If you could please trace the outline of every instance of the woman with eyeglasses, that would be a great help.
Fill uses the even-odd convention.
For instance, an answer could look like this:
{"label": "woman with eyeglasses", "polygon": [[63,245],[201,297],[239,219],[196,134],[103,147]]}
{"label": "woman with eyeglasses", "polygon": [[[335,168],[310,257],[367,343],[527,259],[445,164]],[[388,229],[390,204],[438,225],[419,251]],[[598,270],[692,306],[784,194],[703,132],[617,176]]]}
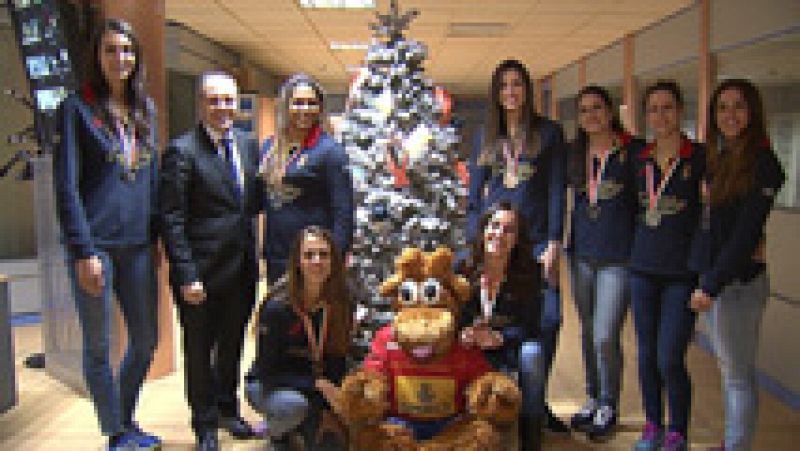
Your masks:
{"label": "woman with eyeglasses", "polygon": [[[63,116],[61,149],[55,153],[54,172],[57,208],[68,256],[68,268],[83,338],[83,365],[86,382],[103,433],[108,439],[108,449],[153,448],[160,447],[161,439],[142,431],[134,420],[134,410],[157,343],[157,296],[154,260],[156,243],[158,163],[155,106],[145,92],[142,50],[131,26],[122,20],[110,19],[103,23],[91,44],[92,66],[81,94],[68,97],[62,105]],[[127,349],[116,378],[110,360],[112,309],[116,298],[127,329]]]}
{"label": "woman with eyeglasses", "polygon": [[692,296],[691,306],[696,311],[705,313],[709,331],[722,374],[725,409],[725,429],[724,440],[719,450],[747,451],[752,449],[758,414],[758,389],[756,385],[756,360],[761,322],[769,292],[765,253],[765,224],[785,179],[785,174],[768,138],[761,97],[756,87],[749,80],[731,79],[721,83],[711,97],[708,114],[708,172],[705,183],[702,227],[694,244],[690,266],[699,272],[699,283]]}
{"label": "woman with eyeglasses", "polygon": [[261,170],[265,186],[265,199],[264,256],[266,260],[268,281],[271,285],[284,274],[291,245],[297,233],[308,225],[318,225],[331,231],[337,248],[342,253],[348,252],[352,239],[354,217],[352,180],[348,167],[348,159],[342,147],[323,129],[325,122],[323,89],[317,81],[305,74],[296,74],[285,82],[280,91],[280,96],[276,109],[276,134],[264,144]]}
{"label": "woman with eyeglasses", "polygon": [[346,363],[353,327],[354,287],[346,281],[346,269],[331,233],[317,226],[310,226],[303,229],[293,241],[286,274],[272,287],[257,315],[257,344],[256,359],[247,377],[246,396],[253,408],[265,416],[273,450],[295,450],[302,436],[306,449],[332,449],[342,444],[320,432],[327,407],[317,387],[319,380],[326,380],[338,385],[346,373]]}
{"label": "woman with eyeglasses", "polygon": [[620,336],[628,306],[628,274],[627,265],[630,254],[636,206],[636,194],[630,175],[632,162],[643,144],[626,133],[615,111],[610,94],[601,86],[591,85],[583,88],[577,95],[578,129],[576,138],[567,150],[567,182],[574,194],[574,208],[571,217],[571,234],[567,251],[570,257],[573,295],[582,330],[583,359],[586,375],[587,402],[571,419],[571,428],[586,432],[591,440],[607,439],[613,432],[617,423],[622,373],[622,353]]}
{"label": "woman with eyeglasses", "polygon": [[[695,314],[689,307],[690,296],[696,285],[696,275],[687,265],[691,241],[700,220],[700,182],[705,172],[705,154],[702,146],[689,140],[680,130],[684,104],[680,87],[673,81],[660,81],[645,89],[643,102],[647,123],[655,136],[634,159],[633,175],[639,200],[629,267],[632,310],[637,338],[639,379],[646,422],[640,439],[635,446],[636,451],[658,450],[681,451],[688,449],[688,434],[692,393],[692,387],[686,363],[686,353],[694,331]],[[664,425],[664,390],[669,408],[668,425]]]}

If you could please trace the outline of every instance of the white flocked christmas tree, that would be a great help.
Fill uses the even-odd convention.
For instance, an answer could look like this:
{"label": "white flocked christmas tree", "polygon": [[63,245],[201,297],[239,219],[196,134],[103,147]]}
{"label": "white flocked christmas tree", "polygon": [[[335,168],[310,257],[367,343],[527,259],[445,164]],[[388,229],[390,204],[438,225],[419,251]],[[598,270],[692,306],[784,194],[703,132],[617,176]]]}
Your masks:
{"label": "white flocked christmas tree", "polygon": [[369,340],[371,330],[390,319],[387,303],[377,295],[377,285],[392,271],[394,259],[405,246],[416,246],[431,250],[442,244],[457,249],[463,247],[463,201],[467,189],[460,183],[452,150],[458,139],[456,131],[449,123],[448,109],[430,80],[424,78],[423,64],[428,51],[422,43],[406,38],[404,34],[411,20],[419,14],[416,10],[400,13],[396,0],[392,0],[389,14],[376,14],[378,22],[371,25],[374,35],[363,66],[352,82],[346,111],[341,123],[340,138],[349,157],[354,182],[356,213],[352,258],[353,270],[370,294],[367,332],[362,339]]}

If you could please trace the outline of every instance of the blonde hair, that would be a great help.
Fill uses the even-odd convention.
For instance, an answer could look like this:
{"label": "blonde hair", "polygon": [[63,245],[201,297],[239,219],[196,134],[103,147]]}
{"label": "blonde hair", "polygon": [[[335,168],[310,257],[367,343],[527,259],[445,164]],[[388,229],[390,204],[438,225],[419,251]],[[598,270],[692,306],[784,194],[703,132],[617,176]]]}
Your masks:
{"label": "blonde hair", "polygon": [[261,171],[266,183],[271,186],[281,185],[286,164],[289,158],[291,144],[286,136],[289,128],[289,104],[295,89],[300,86],[308,86],[313,90],[322,109],[318,118],[316,126],[323,127],[327,123],[324,98],[325,94],[321,85],[312,77],[304,73],[299,73],[290,77],[281,87],[279,93],[279,100],[275,106],[275,132],[270,150],[263,158]]}

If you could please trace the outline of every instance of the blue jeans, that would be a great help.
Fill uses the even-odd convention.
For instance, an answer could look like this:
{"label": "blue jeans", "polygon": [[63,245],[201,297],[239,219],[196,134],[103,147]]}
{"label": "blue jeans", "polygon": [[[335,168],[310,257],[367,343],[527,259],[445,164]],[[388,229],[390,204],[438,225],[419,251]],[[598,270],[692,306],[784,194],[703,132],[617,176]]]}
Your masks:
{"label": "blue jeans", "polygon": [[326,408],[324,402],[320,396],[308,396],[300,391],[287,387],[266,387],[259,381],[255,380],[247,382],[245,386],[245,398],[254,410],[264,415],[267,425],[267,431],[275,450],[290,449],[287,439],[290,433],[297,432],[303,435],[306,448],[320,451],[325,450],[339,450],[343,444],[324,441],[316,444],[317,432],[321,416],[322,409]]}
{"label": "blue jeans", "polygon": [[545,380],[549,379],[558,343],[558,337],[562,322],[561,298],[559,288],[547,285],[543,291],[543,296],[541,326],[541,341],[544,360]]}
{"label": "blue jeans", "polygon": [[308,416],[311,406],[305,395],[298,391],[288,388],[281,388],[270,390],[264,390],[262,383],[253,381],[246,384],[245,391],[246,399],[253,409],[265,416],[268,426],[268,434],[274,439],[279,439],[284,437],[289,433],[299,428]]}
{"label": "blue jeans", "polygon": [[630,281],[634,320],[638,344],[639,376],[646,418],[648,422],[661,426],[663,410],[662,389],[666,388],[669,405],[669,431],[681,433],[685,438],[688,430],[691,402],[691,383],[685,361],[688,345],[693,333],[696,315],[689,307],[690,296],[695,284],[693,278],[673,278],[644,274],[631,271]]}
{"label": "blue jeans", "polygon": [[[102,262],[105,285],[100,297],[91,296],[79,287],[75,266],[75,260],[71,257],[68,263],[83,340],[83,366],[86,382],[104,435],[113,435],[121,432],[133,423],[133,414],[141,387],[149,368],[158,339],[156,281],[150,245],[142,245],[98,250],[98,256]],[[127,349],[120,366],[118,377],[115,381],[110,362],[111,317],[115,294],[127,329]]]}
{"label": "blue jeans", "polygon": [[544,410],[544,391],[546,383],[544,355],[541,343],[534,341],[523,342],[520,348],[519,357],[518,380],[519,386],[522,396],[522,402],[521,415],[530,419],[543,416]]}
{"label": "blue jeans", "polygon": [[582,347],[586,378],[586,390],[589,398],[597,400],[602,404],[617,408],[621,387],[622,353],[620,334],[628,305],[627,289],[628,285],[627,269],[623,266],[597,264],[574,256],[571,267],[573,295],[582,328]]}
{"label": "blue jeans", "polygon": [[747,451],[751,449],[758,415],[758,390],[756,384],[756,356],[759,340],[761,322],[769,290],[769,283],[767,273],[763,273],[747,283],[734,282],[723,289],[706,315],[709,331],[722,374],[725,406],[725,450]]}
{"label": "blue jeans", "polygon": [[[547,384],[554,360],[558,342],[558,337],[562,322],[562,315],[560,290],[558,286],[552,286],[548,282],[544,281],[545,286],[542,292],[543,299],[541,311],[541,334],[540,339],[544,356],[545,382],[544,386],[546,391]],[[533,252],[536,259],[543,253],[547,246],[546,242],[535,245]]]}

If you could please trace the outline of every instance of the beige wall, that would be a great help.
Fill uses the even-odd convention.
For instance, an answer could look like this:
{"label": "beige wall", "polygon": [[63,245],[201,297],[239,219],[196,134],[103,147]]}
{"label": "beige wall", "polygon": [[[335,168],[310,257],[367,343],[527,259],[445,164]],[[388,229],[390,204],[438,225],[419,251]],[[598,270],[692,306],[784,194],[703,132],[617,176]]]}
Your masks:
{"label": "beige wall", "polygon": [[571,64],[558,73],[554,77],[555,88],[553,94],[555,99],[561,99],[575,95],[580,88],[578,64]]}
{"label": "beige wall", "polygon": [[637,75],[663,66],[668,63],[679,61],[698,56],[699,46],[698,26],[699,22],[699,8],[695,5],[635,35],[635,48],[634,71]]}
{"label": "beige wall", "polygon": [[[29,181],[19,181],[15,178],[23,166],[19,163],[7,177],[0,179],[0,253],[0,259],[11,258],[25,258],[35,256],[35,243],[33,201],[33,184]],[[27,96],[29,91],[27,80],[17,47],[13,27],[4,20],[0,25],[0,61],[3,61],[3,68],[0,72],[0,89],[13,88]],[[32,146],[9,145],[6,138],[9,134],[19,131],[32,124],[33,118],[31,111],[0,92],[0,164],[4,164],[16,151],[26,148],[32,150]],[[1,14],[5,15],[7,11],[3,10]]]}
{"label": "beige wall", "polygon": [[620,69],[623,65],[624,50],[622,43],[619,42],[598,52],[590,56],[586,60],[586,78],[587,84],[609,85],[610,84],[621,84],[623,79],[623,75]]}
{"label": "beige wall", "polygon": [[712,50],[732,45],[771,33],[800,25],[800,1],[794,0],[769,0],[765,1],[743,0],[716,0],[711,3],[711,37],[710,45]]}

